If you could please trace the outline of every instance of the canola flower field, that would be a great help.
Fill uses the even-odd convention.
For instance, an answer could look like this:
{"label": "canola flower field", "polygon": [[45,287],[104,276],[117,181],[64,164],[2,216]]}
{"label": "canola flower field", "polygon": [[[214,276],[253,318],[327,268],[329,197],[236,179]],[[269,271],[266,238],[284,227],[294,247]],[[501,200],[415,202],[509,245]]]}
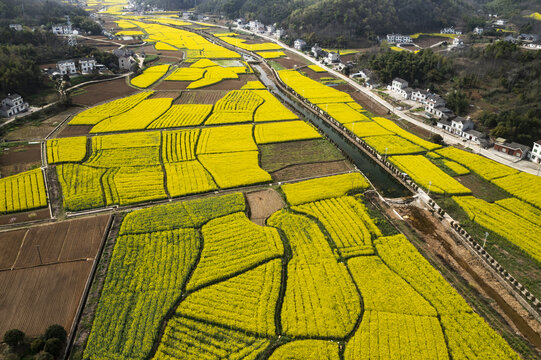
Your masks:
{"label": "canola flower field", "polygon": [[[423,359],[519,359],[518,355],[458,294],[403,235],[385,236],[378,220],[371,217],[361,195],[371,184],[358,172],[280,185],[286,207],[269,216],[264,227],[249,220],[250,208],[242,193],[203,197],[190,201],[177,201],[129,212],[122,220],[84,353],[84,359],[329,359],[379,359],[400,358]],[[318,138],[320,133],[296,116],[258,82],[250,82],[240,90],[232,90],[214,104],[173,104],[169,98],[150,98],[151,90],[85,110],[71,120],[70,125],[93,126],[90,135],[48,140],[45,147],[48,166],[54,169],[62,190],[64,208],[70,212],[113,205],[126,205],[269,182],[273,179],[260,165],[258,145]],[[426,158],[429,152],[445,157],[445,165],[457,172],[483,170],[445,154],[451,151],[412,135],[388,119],[374,117],[343,92],[314,81],[295,71],[284,70],[279,74],[289,86],[360,137],[372,142],[379,151],[397,142],[417,155],[389,152],[420,185],[429,178],[434,182],[432,190],[446,196],[472,193]],[[175,69],[165,80],[190,82],[189,92],[247,72],[250,66],[223,66],[222,59],[240,59],[240,55],[191,32],[167,25],[184,26],[189,24],[176,19],[121,16],[123,20],[142,30],[158,49],[184,51],[193,65]],[[47,197],[41,168],[0,180],[1,212],[11,212],[47,206]],[[530,195],[502,181],[521,174],[500,170],[504,175],[490,178],[520,196],[484,206],[471,196],[455,196],[466,208],[471,201],[482,219],[495,211],[516,217],[517,224],[527,220],[510,209],[518,209],[533,220],[541,216]],[[226,33],[225,41],[252,51],[279,51],[274,44],[249,44]],[[535,245],[519,238],[516,244],[537,257]],[[140,78],[143,89],[164,76],[168,68],[156,80]],[[104,13],[120,15],[123,7],[114,5]],[[535,223],[529,222],[527,231],[537,231]],[[488,205],[490,212],[479,211]]]}
{"label": "canola flower field", "polygon": [[151,207],[129,213],[122,222],[84,355],[88,359],[118,358],[137,359],[268,358],[339,359],[338,349],[343,346],[345,359],[409,358],[414,359],[519,358],[502,338],[486,324],[429,263],[417,251],[403,235],[384,236],[355,192],[363,191],[369,185],[359,173],[310,180],[282,187],[288,199],[288,206],[274,213],[263,226],[256,225],[246,217],[249,207],[242,193],[237,193]]}

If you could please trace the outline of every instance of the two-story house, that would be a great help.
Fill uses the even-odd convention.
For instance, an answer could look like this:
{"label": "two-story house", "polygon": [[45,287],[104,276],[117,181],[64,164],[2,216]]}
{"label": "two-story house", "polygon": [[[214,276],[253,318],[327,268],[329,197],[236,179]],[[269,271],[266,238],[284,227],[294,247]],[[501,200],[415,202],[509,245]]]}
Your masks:
{"label": "two-story house", "polygon": [[307,44],[303,39],[298,39],[294,41],[294,48],[297,50],[302,51],[303,49]]}
{"label": "two-story house", "polygon": [[458,116],[451,120],[451,132],[460,136],[463,136],[464,132],[468,130],[472,130],[474,128],[474,124],[472,120]]}
{"label": "two-story house", "polygon": [[411,98],[411,99],[420,103],[424,105],[427,104],[427,100],[428,98],[431,94],[429,90],[416,89],[412,91]]}
{"label": "two-story house", "polygon": [[128,55],[123,55],[118,58],[119,62],[119,68],[123,70],[131,70],[132,67],[135,63],[135,61],[133,57]]}
{"label": "two-story house", "polygon": [[530,160],[533,162],[537,163],[541,163],[541,140],[539,140],[535,142],[534,141],[533,146],[530,155]]}
{"label": "two-story house", "polygon": [[453,112],[449,109],[445,107],[445,103],[444,99],[440,96],[436,94],[431,94],[427,96],[426,101],[424,108],[426,113],[433,115],[439,119],[447,119],[452,117]]}
{"label": "two-story house", "polygon": [[441,30],[440,31],[441,34],[452,34],[461,35],[462,33],[461,31],[457,31],[454,27],[451,26],[451,27],[444,28]]}
{"label": "two-story house", "polygon": [[475,27],[473,31],[474,34],[478,35],[482,35],[484,31],[484,28],[480,27]]}
{"label": "two-story house", "polygon": [[396,92],[405,99],[410,99],[413,92],[412,88],[408,87],[408,82],[405,80],[398,78],[394,78],[391,84],[390,90]]}
{"label": "two-story house", "polygon": [[0,106],[0,115],[4,117],[10,117],[15,115],[19,113],[27,111],[29,106],[27,102],[26,104],[23,99],[20,95],[16,94],[9,94],[6,98],[1,101]]}
{"label": "two-story house", "polygon": [[71,26],[61,24],[57,24],[52,26],[52,32],[57,35],[70,34],[72,33],[72,30]]}
{"label": "two-story house", "polygon": [[411,37],[407,35],[397,34],[393,34],[395,33],[391,34],[387,34],[386,38],[389,43],[395,43],[399,44],[408,43],[412,43],[413,41]]}
{"label": "two-story house", "polygon": [[57,62],[57,68],[60,74],[63,75],[72,75],[77,73],[77,69],[76,67],[75,60],[64,60]]}
{"label": "two-story house", "polygon": [[88,58],[82,58],[78,61],[81,73],[86,74],[90,73],[95,69],[96,69],[97,64],[96,60],[92,57]]}

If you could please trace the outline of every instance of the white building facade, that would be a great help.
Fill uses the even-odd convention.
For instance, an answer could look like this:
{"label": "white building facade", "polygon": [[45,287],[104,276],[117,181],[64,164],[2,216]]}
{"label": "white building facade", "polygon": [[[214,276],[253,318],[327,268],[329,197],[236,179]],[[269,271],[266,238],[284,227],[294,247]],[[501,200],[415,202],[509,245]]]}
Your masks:
{"label": "white building facade", "polygon": [[59,71],[61,75],[72,75],[77,73],[77,69],[76,67],[75,60],[65,60],[63,61],[59,61],[57,64],[57,68]]}
{"label": "white building facade", "polygon": [[1,101],[0,106],[0,115],[6,117],[10,117],[22,112],[27,111],[29,106],[27,102],[26,104],[23,99],[20,95],[16,94],[11,94]]}
{"label": "white building facade", "polygon": [[399,44],[406,43],[412,43],[413,41],[411,37],[406,35],[398,34],[393,34],[395,33],[391,34],[387,34],[386,38],[389,43],[395,43]]}
{"label": "white building facade", "polygon": [[541,164],[541,140],[539,140],[535,142],[534,141],[532,149],[530,153],[530,159],[531,161],[539,164],[540,162]]}
{"label": "white building facade", "polygon": [[97,63],[95,59],[93,58],[82,58],[78,60],[79,64],[80,70],[83,74],[87,74],[92,72],[96,67]]}

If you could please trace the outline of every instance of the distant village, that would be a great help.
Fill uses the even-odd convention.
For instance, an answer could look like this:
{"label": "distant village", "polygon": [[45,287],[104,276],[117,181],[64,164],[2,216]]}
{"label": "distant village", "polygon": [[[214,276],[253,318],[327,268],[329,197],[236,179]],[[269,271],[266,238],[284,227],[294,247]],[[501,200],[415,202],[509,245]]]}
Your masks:
{"label": "distant village", "polygon": [[[458,116],[445,106],[445,101],[441,96],[426,89],[411,88],[406,80],[396,78],[386,86],[377,83],[371,71],[366,69],[353,73],[349,72],[354,65],[352,61],[343,62],[339,51],[326,51],[317,44],[310,45],[302,39],[295,39],[292,44],[294,49],[307,53],[320,62],[346,74],[351,78],[360,78],[362,83],[370,89],[385,88],[400,99],[412,101],[423,107],[427,118],[434,118],[438,128],[485,148],[491,148],[519,160],[527,158],[532,161],[541,164],[541,140],[535,142],[530,146],[507,141],[499,138],[492,141],[486,134],[474,129],[474,123],[471,119]],[[90,57],[86,58],[70,59],[58,61],[55,68],[46,70],[50,77],[65,76],[75,76],[96,73],[102,73],[108,70],[104,65],[97,63],[96,59]],[[274,25],[266,25],[257,20],[246,21],[239,17],[233,23],[238,29],[275,38],[279,40],[288,36],[285,30]],[[10,117],[29,110],[29,105],[17,94],[12,94],[1,101],[0,116]],[[522,33],[518,35],[509,34],[501,40],[514,43],[528,49],[541,50],[541,41],[539,35]],[[131,71],[138,62],[138,56],[144,58],[144,53],[138,55],[126,47],[113,50],[118,59],[118,68],[123,71]],[[66,37],[69,45],[77,45],[76,36],[80,33],[71,24],[68,16],[66,23],[53,25],[50,30],[56,35]],[[463,31],[452,26],[440,29],[440,34],[449,36],[448,50],[466,47]],[[490,28],[475,27],[470,34],[481,37],[486,31],[502,31],[508,22],[494,14],[488,14],[491,21]],[[409,35],[390,33],[383,39],[390,45],[409,50],[409,46],[414,45],[414,39]],[[208,21],[208,17],[187,10],[178,15],[185,20]],[[16,31],[22,31],[22,24],[9,24],[10,28]],[[116,36],[104,30],[103,34],[111,39]],[[131,4],[133,10],[137,10],[137,4]]]}

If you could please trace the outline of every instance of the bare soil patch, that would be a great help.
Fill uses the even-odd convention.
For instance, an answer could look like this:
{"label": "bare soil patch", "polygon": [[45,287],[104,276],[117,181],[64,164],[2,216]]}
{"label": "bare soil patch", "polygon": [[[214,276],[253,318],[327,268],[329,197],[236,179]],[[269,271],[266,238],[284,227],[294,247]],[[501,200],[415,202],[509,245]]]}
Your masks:
{"label": "bare soil patch", "polygon": [[0,233],[0,263],[3,268],[10,267],[9,262],[15,262],[15,270],[0,270],[0,320],[0,334],[11,328],[19,328],[31,337],[41,334],[48,326],[58,323],[68,330],[72,328],[72,324],[95,257],[102,241],[110,218],[109,214],[33,227],[26,229]]}
{"label": "bare soil patch", "polygon": [[367,110],[372,113],[379,116],[385,116],[389,114],[389,110],[369,97],[363,93],[354,89],[354,88],[346,84],[338,85],[333,88],[347,93],[357,102],[361,105]]}
{"label": "bare soil patch", "polygon": [[414,40],[415,44],[422,48],[427,48],[436,44],[443,41],[452,42],[452,39],[451,39],[444,37],[443,37],[422,36]]}
{"label": "bare soil patch", "polygon": [[324,162],[296,165],[292,165],[285,168],[271,173],[273,180],[278,181],[286,181],[310,178],[313,177],[324,176],[343,173],[353,169],[352,165],[347,160],[342,160],[338,161]]}
{"label": "bare soil patch", "polygon": [[41,209],[35,210],[17,213],[4,215],[0,216],[0,225],[4,225],[13,224],[31,221],[41,220],[50,218],[50,213],[48,208],[43,208]]}
{"label": "bare soil patch", "polygon": [[103,236],[103,232],[109,219],[109,215],[103,215],[77,220],[64,221],[57,223],[33,227],[29,229],[25,240],[20,249],[20,254],[13,266],[16,268],[22,268],[45,264],[70,261],[80,259],[93,258],[97,251]]}
{"label": "bare soil patch", "polygon": [[54,137],[60,138],[67,137],[79,136],[88,135],[93,126],[91,125],[69,125],[65,127]]}
{"label": "bare soil patch", "polygon": [[156,50],[154,46],[152,45],[148,45],[138,49],[137,51],[144,51],[146,55],[147,54],[159,55],[160,56],[171,57],[179,59],[183,59],[184,57],[184,52],[180,50],[173,51],[169,50]]}
{"label": "bare soil patch", "polygon": [[176,91],[185,90],[187,87],[191,82],[189,81],[177,81],[165,80],[160,82],[160,83],[153,87],[153,90],[162,91]]}
{"label": "bare soil patch", "polygon": [[93,84],[83,87],[86,92],[72,97],[73,103],[80,105],[92,106],[102,102],[134,94],[139,91],[127,85],[125,77],[117,80],[106,81],[101,83]]}
{"label": "bare soil patch", "polygon": [[69,331],[71,327],[93,262],[84,260],[75,262],[63,263],[18,270],[0,271],[0,319],[0,334],[14,327],[21,330],[28,336],[34,337],[43,333],[47,327],[53,324],[59,324]]}
{"label": "bare soil patch", "polygon": [[306,61],[304,61],[301,59],[295,59],[291,57],[281,57],[283,58],[271,59],[274,61],[284,67],[288,69],[293,69],[296,65],[297,67],[301,66],[306,65]]}
{"label": "bare soil patch", "polygon": [[292,165],[343,160],[345,159],[342,153],[328,141],[321,139],[315,140],[307,140],[259,145],[260,153],[260,163],[262,168],[269,172],[274,172]]}
{"label": "bare soil patch", "polygon": [[175,99],[180,96],[180,91],[171,91],[165,90],[163,91],[157,91],[152,95],[148,98],[150,99],[157,98],[171,98]]}
{"label": "bare soil patch", "polygon": [[182,91],[180,98],[175,102],[181,104],[214,104],[220,99],[226,95],[228,91],[224,90],[218,90],[210,91],[207,90],[203,91]]}
{"label": "bare soil patch", "polygon": [[13,147],[5,148],[0,156],[0,173],[2,177],[13,175],[41,166],[41,153],[40,144],[25,144]]}
{"label": "bare soil patch", "polygon": [[0,270],[8,269],[14,264],[22,242],[24,237],[28,230],[23,229],[13,231],[0,233],[0,249],[3,249],[0,252]]}
{"label": "bare soil patch", "polygon": [[250,211],[250,220],[261,226],[264,226],[267,218],[277,211],[283,208],[285,204],[281,196],[276,190],[270,189],[247,193],[246,197]]}
{"label": "bare soil patch", "polygon": [[68,117],[81,109],[73,106],[72,108],[50,117],[42,121],[30,122],[19,126],[8,132],[3,138],[7,141],[36,141],[43,140],[50,133],[61,123]]}

